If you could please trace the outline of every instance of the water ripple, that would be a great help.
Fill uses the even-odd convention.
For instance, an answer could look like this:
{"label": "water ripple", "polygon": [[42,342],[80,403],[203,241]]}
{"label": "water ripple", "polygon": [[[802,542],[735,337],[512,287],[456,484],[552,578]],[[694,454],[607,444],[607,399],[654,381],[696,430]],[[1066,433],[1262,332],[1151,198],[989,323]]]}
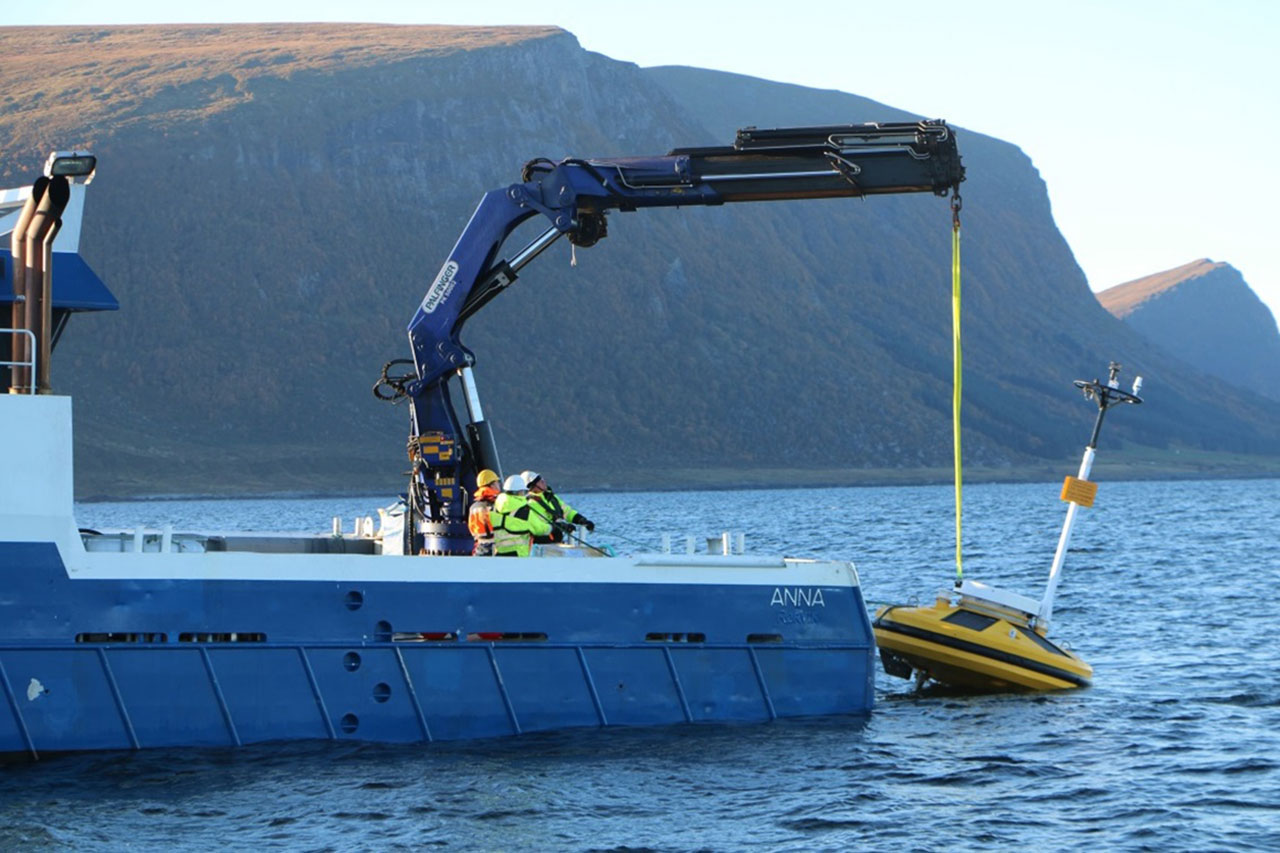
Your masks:
{"label": "water ripple", "polygon": [[[37,765],[8,766],[0,776],[0,850],[34,848],[96,851],[193,849],[406,850],[774,851],[967,849],[1280,850],[1280,680],[1262,638],[1275,626],[1274,611],[1259,593],[1280,580],[1280,539],[1275,532],[1280,482],[1106,483],[1106,499],[1084,516],[1059,595],[1053,634],[1095,665],[1092,689],[1033,696],[926,690],[876,672],[877,707],[871,718],[829,718],[748,726],[706,725],[562,733],[461,744],[378,746],[327,743],[268,745],[235,751],[193,750],[59,757]],[[950,489],[943,486],[866,489],[571,495],[568,499],[595,519],[627,519],[635,538],[656,543],[662,532],[710,535],[748,525],[750,550],[856,559],[869,601],[927,600],[953,576]],[[967,576],[1035,596],[1042,588],[1062,517],[1056,485],[1027,484],[966,489]],[[85,505],[80,521],[93,526],[257,526],[260,517],[280,518],[297,530],[325,530],[331,517],[365,515],[376,502],[318,500],[275,502],[244,501]]]}

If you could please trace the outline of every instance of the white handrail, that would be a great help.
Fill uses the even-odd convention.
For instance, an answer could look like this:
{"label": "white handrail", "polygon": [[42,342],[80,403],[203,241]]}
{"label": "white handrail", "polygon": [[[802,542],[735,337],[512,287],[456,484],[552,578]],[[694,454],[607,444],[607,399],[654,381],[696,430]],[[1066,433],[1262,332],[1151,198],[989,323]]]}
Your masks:
{"label": "white handrail", "polygon": [[30,340],[30,347],[31,359],[26,361],[0,361],[0,366],[11,367],[29,367],[30,369],[28,393],[34,395],[36,391],[36,338],[35,333],[28,329],[0,328],[0,334],[8,333],[12,336],[24,333]]}

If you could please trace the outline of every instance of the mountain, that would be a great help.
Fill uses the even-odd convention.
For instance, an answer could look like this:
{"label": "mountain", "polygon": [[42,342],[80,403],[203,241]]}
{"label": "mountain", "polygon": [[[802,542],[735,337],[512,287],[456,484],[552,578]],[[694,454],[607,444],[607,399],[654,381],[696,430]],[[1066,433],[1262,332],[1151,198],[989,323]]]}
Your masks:
{"label": "mountain", "polygon": [[[49,150],[85,146],[101,158],[86,207],[81,253],[112,287],[123,307],[118,314],[74,318],[54,357],[54,389],[76,394],[78,490],[83,494],[356,490],[386,493],[402,488],[407,411],[374,400],[369,391],[384,361],[409,354],[404,328],[483,192],[512,183],[532,157],[658,155],[674,147],[730,143],[737,127],[895,120],[910,114],[852,95],[690,68],[642,68],[582,50],[573,36],[559,29],[287,25],[0,28],[0,186],[29,182]],[[946,477],[951,457],[950,214],[945,199],[910,196],[641,211],[612,216],[609,238],[575,256],[561,242],[524,270],[518,283],[469,322],[462,338],[478,355],[477,380],[506,468],[545,470],[560,487],[899,481]],[[1147,378],[1148,405],[1108,420],[1106,449],[1166,460],[1177,454],[1280,454],[1280,406],[1222,386],[1219,410],[1202,407],[1205,378],[1102,310],[1053,221],[1045,186],[1029,159],[1015,145],[961,128],[957,139],[970,177],[964,186],[965,464],[994,476],[1059,476],[1086,439],[1094,414],[1069,383],[1100,374],[1112,358]]]}
{"label": "mountain", "polygon": [[1157,344],[1205,372],[1275,400],[1280,400],[1280,334],[1273,314],[1246,283],[1241,273],[1228,264],[1200,259],[1182,266],[1121,284],[1098,293],[1099,302],[1114,315]]}

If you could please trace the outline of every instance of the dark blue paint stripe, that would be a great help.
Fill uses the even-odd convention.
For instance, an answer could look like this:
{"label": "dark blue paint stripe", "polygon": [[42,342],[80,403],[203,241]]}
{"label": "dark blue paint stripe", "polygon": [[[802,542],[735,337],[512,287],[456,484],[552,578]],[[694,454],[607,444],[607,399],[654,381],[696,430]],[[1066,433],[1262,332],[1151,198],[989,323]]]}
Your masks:
{"label": "dark blue paint stripe", "polygon": [[[140,649],[160,652],[184,650],[206,647],[212,649],[270,649],[303,650],[352,649],[352,642],[324,642],[307,640],[303,642],[207,643],[99,643],[51,642],[45,641],[33,643],[15,642],[0,644],[0,651],[74,651]],[[652,649],[660,645],[651,641],[640,640],[628,643],[605,641],[590,642],[504,641],[494,644],[495,649],[504,647],[574,650]],[[803,644],[769,643],[769,649],[813,651],[867,651],[872,647],[866,642],[808,642]],[[456,650],[464,644],[428,644],[409,642],[369,642],[361,644],[361,648],[369,650],[417,648],[436,651]],[[747,650],[753,647],[743,643],[706,643],[679,643],[663,647],[682,647],[712,650]],[[474,647],[479,643],[466,644]]]}
{"label": "dark blue paint stripe", "polygon": [[672,656],[670,650],[670,646],[664,646],[663,650],[670,674],[678,696],[686,721],[692,722],[692,714]]}
{"label": "dark blue paint stripe", "polygon": [[747,649],[768,712],[770,720],[776,720],[778,716],[771,698],[755,649],[749,646]]}
{"label": "dark blue paint stripe", "polygon": [[584,650],[582,646],[577,646],[576,651],[592,701],[602,726],[608,726],[608,721],[590,670],[586,659]]}
{"label": "dark blue paint stripe", "polygon": [[428,724],[414,685],[403,656],[399,648],[395,648],[394,652],[404,681],[407,692],[413,707],[425,741],[429,743],[433,740]]}
{"label": "dark blue paint stripe", "polygon": [[97,651],[105,678],[133,749],[141,749],[141,745],[126,707],[118,685],[108,660],[105,647],[99,647]]}
{"label": "dark blue paint stripe", "polygon": [[242,742],[237,731],[228,705],[226,701],[220,684],[213,666],[207,647],[201,647],[200,652],[216,698],[223,717],[234,745],[241,746]]}
{"label": "dark blue paint stripe", "polygon": [[39,756],[16,699],[2,661],[0,661],[0,678],[6,698],[9,704],[24,742],[30,755],[33,760],[39,760]]}
{"label": "dark blue paint stripe", "polygon": [[511,723],[516,734],[521,734],[522,730],[503,678],[496,657],[495,648],[492,642],[487,648],[490,664],[496,683],[505,706]]}
{"label": "dark blue paint stripe", "polygon": [[315,700],[316,704],[331,740],[336,740],[336,733],[321,693],[312,667],[304,647],[298,646],[297,649]]}

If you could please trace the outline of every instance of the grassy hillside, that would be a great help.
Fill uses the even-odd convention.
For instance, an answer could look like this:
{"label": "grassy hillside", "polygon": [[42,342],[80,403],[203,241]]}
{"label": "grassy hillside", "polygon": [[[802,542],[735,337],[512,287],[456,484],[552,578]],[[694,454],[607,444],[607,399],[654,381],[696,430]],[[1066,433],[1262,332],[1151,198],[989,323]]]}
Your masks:
{"label": "grassy hillside", "polygon": [[1102,305],[1145,337],[1185,361],[1228,383],[1280,401],[1280,331],[1270,310],[1249,287],[1240,273],[1228,264],[1203,259],[1116,286],[1097,294]]}
{"label": "grassy hillside", "polygon": [[[662,153],[673,147],[730,142],[737,126],[900,119],[904,113],[857,97],[690,69],[642,69],[581,50],[572,36],[557,30],[321,25],[0,30],[0,163],[7,186],[26,181],[51,148],[92,147],[101,163],[87,206],[82,253],[121,298],[119,315],[75,318],[54,359],[54,387],[77,395],[78,487],[82,493],[399,490],[407,412],[374,400],[369,391],[384,360],[407,355],[405,326],[483,191],[516,181],[527,159]],[[831,481],[937,477],[950,462],[949,214],[945,201],[928,196],[633,212],[612,217],[609,238],[570,262],[568,246],[556,245],[468,325],[463,340],[477,353],[480,390],[507,468],[555,471],[562,486]],[[1149,404],[1109,424],[1108,441],[1158,455],[1180,449],[1219,455],[1280,453],[1280,408],[1228,390],[1214,413],[1198,403],[1203,380],[1099,308],[1052,220],[1043,182],[1016,146],[961,129],[960,145],[970,176],[965,186],[966,461],[974,470],[1023,475],[1053,469],[1077,454],[1093,416],[1069,381],[1098,374],[1112,358],[1147,376]],[[42,74],[20,57],[59,55],[59,71]]]}

